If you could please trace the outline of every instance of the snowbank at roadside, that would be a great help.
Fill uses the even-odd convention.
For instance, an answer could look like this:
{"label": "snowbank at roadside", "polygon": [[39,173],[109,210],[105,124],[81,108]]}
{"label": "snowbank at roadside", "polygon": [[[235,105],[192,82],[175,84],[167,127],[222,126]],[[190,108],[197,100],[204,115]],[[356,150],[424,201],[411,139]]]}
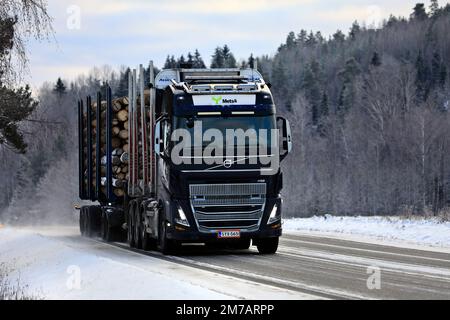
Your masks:
{"label": "snowbank at roadside", "polygon": [[396,242],[405,242],[413,244],[440,247],[450,247],[450,222],[442,222],[437,219],[408,219],[400,217],[381,217],[377,216],[371,217],[339,217],[327,215],[321,217],[284,219],[283,230],[288,233],[293,232],[312,232],[337,235],[351,235],[364,238]]}

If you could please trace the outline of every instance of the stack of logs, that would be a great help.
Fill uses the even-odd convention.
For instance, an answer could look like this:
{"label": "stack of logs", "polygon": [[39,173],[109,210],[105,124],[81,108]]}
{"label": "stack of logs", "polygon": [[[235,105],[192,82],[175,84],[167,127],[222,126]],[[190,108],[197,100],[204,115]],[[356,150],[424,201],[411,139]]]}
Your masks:
{"label": "stack of logs", "polygon": [[[128,108],[129,102],[127,97],[114,99],[112,102],[113,115],[112,120],[112,138],[111,143],[113,152],[111,158],[113,180],[112,178],[113,192],[118,197],[122,197],[125,192],[123,188],[128,177],[128,129],[129,125],[128,118]],[[91,103],[91,122],[92,132],[91,136],[92,142],[92,161],[93,167],[92,186],[95,187],[96,183],[96,145],[97,133],[100,133],[101,148],[100,146],[101,164],[101,192],[106,195],[106,160],[106,101],[102,101],[100,106],[101,110],[101,129],[97,130],[97,122],[96,118],[97,110],[97,102]],[[87,115],[85,112],[85,119],[87,119]],[[85,164],[87,168],[87,162]]]}
{"label": "stack of logs", "polygon": [[[126,180],[129,180],[128,168],[129,136],[129,126],[128,111],[129,101],[127,97],[117,98],[112,100],[112,107],[113,111],[112,120],[112,138],[111,143],[113,152],[111,157],[112,167],[112,182],[114,194],[118,197],[124,196],[125,192],[124,188]],[[106,196],[106,178],[107,174],[106,169],[106,101],[102,101],[100,106],[101,110],[101,129],[97,131],[97,122],[96,118],[97,110],[97,102],[91,103],[91,124],[92,130],[91,134],[92,144],[92,164],[93,170],[92,181],[92,185],[95,190],[96,182],[96,141],[97,133],[100,133],[101,148],[100,146],[101,164],[101,192]],[[145,90],[144,96],[146,109],[147,130],[151,133],[149,108],[150,100],[150,94],[149,90]],[[86,147],[87,145],[87,114],[85,111],[83,119],[85,128],[83,134]],[[138,145],[138,156],[141,162],[142,143],[139,138]],[[138,179],[142,180],[142,170],[138,170]],[[136,103],[139,109],[140,99],[138,95]],[[140,132],[140,121],[137,121],[138,127],[138,132]],[[85,166],[87,169],[87,162],[85,159]],[[87,171],[84,176],[87,177]],[[88,182],[86,177],[85,183]],[[83,151],[86,153],[87,149]]]}

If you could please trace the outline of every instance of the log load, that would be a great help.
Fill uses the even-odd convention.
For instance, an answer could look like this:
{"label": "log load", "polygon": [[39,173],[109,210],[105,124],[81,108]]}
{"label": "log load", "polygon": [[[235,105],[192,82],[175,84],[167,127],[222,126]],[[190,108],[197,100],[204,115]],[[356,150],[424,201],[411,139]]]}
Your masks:
{"label": "log load", "polygon": [[[121,157],[128,148],[128,108],[129,102],[127,97],[112,99],[112,109],[113,113],[112,118],[112,138],[111,143],[113,150],[111,155],[112,173],[112,180],[113,192],[117,197],[121,197],[125,194],[123,189],[126,183],[128,168],[128,163],[121,161]],[[106,101],[101,101],[101,129],[97,128],[96,113],[97,104],[96,102],[91,105],[93,112],[92,129],[93,136],[100,133],[101,147],[100,145],[101,164],[100,177],[101,186],[100,191],[106,196],[106,176],[107,170],[106,165],[107,161],[106,152],[106,128],[105,124],[106,120]],[[95,152],[93,151],[94,154],[93,159],[95,162]],[[96,147],[94,143],[93,147],[94,151]],[[94,177],[95,175],[95,166],[94,168]]]}
{"label": "log load", "polygon": [[[118,197],[124,196],[126,191],[124,189],[129,178],[128,156],[129,150],[129,124],[128,113],[129,101],[127,97],[112,99],[112,135],[111,144],[113,151],[111,155],[112,179],[113,193]],[[106,101],[102,101],[100,105],[101,128],[97,128],[97,102],[91,103],[91,122],[92,149],[93,176],[92,183],[94,188],[96,184],[96,170],[95,166],[96,160],[96,138],[98,134],[100,138],[100,180],[101,184],[99,192],[106,196],[106,180],[107,170],[106,165],[107,161],[106,152],[106,111],[107,105]],[[149,102],[149,91],[145,91],[145,103],[148,108]],[[142,144],[139,137],[138,149],[139,157],[141,157]],[[138,178],[142,179],[142,171],[139,167]],[[86,142],[87,130],[86,128],[83,133],[83,137]],[[147,123],[149,123],[149,113],[146,111]],[[137,105],[140,106],[140,98],[137,96]],[[85,113],[83,119],[86,124],[87,114]]]}

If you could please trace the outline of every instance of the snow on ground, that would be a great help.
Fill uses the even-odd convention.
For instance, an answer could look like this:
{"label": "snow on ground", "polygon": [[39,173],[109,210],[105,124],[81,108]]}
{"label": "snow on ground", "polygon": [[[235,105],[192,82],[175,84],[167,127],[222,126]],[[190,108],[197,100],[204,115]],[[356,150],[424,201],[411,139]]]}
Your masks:
{"label": "snow on ground", "polygon": [[316,297],[295,292],[198,269],[147,256],[99,242],[80,237],[76,228],[70,227],[27,229],[0,228],[0,265],[4,263],[15,271],[9,275],[13,284],[19,278],[22,286],[28,286],[25,293],[46,299],[172,299],[176,300],[199,299],[311,299]]}
{"label": "snow on ground", "polygon": [[450,222],[441,222],[437,219],[409,219],[398,217],[380,217],[376,216],[372,217],[339,217],[327,215],[321,217],[284,219],[283,230],[289,233],[293,233],[297,232],[330,235],[340,237],[353,238],[360,241],[365,239],[379,240],[394,243],[399,243],[446,248],[450,248]]}

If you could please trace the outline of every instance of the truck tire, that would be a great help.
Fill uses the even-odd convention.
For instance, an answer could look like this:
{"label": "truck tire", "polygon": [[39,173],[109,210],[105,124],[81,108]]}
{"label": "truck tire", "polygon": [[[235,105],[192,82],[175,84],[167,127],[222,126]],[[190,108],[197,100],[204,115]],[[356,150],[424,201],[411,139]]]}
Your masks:
{"label": "truck tire", "polygon": [[156,250],[157,246],[157,242],[156,239],[150,237],[150,236],[147,232],[143,231],[142,232],[142,249],[146,251],[155,250]]}
{"label": "truck tire", "polygon": [[83,237],[85,234],[85,206],[82,206],[80,210],[79,221],[79,225],[80,233]]}
{"label": "truck tire", "polygon": [[101,226],[102,212],[101,208],[98,206],[88,206],[86,210],[85,216],[86,222],[86,228],[85,232],[88,237],[95,237],[100,235]]}
{"label": "truck tire", "polygon": [[101,236],[104,241],[108,242],[112,242],[118,240],[119,236],[119,232],[116,227],[111,227],[106,212],[103,210],[101,210]]}
{"label": "truck tire", "polygon": [[139,209],[136,204],[134,211],[134,227],[133,232],[134,230],[135,247],[138,249],[142,249],[142,240],[141,233],[142,223]]}
{"label": "truck tire", "polygon": [[127,242],[131,249],[135,247],[134,226],[134,201],[131,201],[129,205],[129,209],[127,217]]}
{"label": "truck tire", "polygon": [[158,243],[159,250],[160,250],[162,254],[166,255],[170,255],[175,253],[176,249],[176,243],[173,241],[167,238],[166,228],[167,228],[166,224],[166,220],[163,214],[159,222]]}
{"label": "truck tire", "polygon": [[87,237],[91,237],[91,233],[90,218],[90,206],[87,206],[85,210],[84,217],[84,236]]}
{"label": "truck tire", "polygon": [[275,237],[271,238],[263,238],[258,240],[257,243],[257,248],[260,254],[273,254],[277,252],[279,241],[279,237]]}
{"label": "truck tire", "polygon": [[89,211],[89,206],[84,206],[82,209],[81,213],[80,211],[80,225],[81,233],[83,237],[89,237],[89,227],[90,229],[89,222],[89,215],[88,217]]}
{"label": "truck tire", "polygon": [[[141,225],[141,233],[142,245],[142,249],[146,251],[155,250],[157,246],[157,242],[156,239],[151,238],[149,234],[149,233],[146,232],[145,227],[146,226]],[[141,216],[142,217],[145,211],[143,210],[146,210],[142,207],[140,208]]]}
{"label": "truck tire", "polygon": [[242,250],[246,250],[249,249],[251,241],[250,239],[241,239],[237,241],[230,246],[234,249]]}

